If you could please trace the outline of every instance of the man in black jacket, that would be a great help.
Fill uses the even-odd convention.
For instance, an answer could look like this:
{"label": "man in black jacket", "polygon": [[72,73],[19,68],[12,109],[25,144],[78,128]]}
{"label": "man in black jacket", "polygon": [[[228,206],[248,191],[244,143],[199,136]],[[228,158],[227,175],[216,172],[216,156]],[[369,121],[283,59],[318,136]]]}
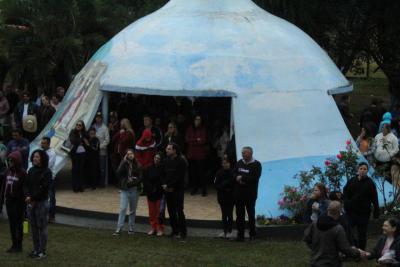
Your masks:
{"label": "man in black jacket", "polygon": [[342,226],[337,222],[340,216],[341,204],[337,201],[331,201],[326,212],[329,214],[320,216],[317,221],[309,226],[305,231],[304,236],[304,240],[311,250],[311,267],[326,266],[338,267],[342,266],[341,261],[339,256],[339,252],[343,252],[346,256],[359,257],[361,252],[355,248],[350,246],[347,240],[345,232]]}
{"label": "man in black jacket", "polygon": [[162,186],[165,192],[166,201],[170,220],[170,224],[172,229],[171,238],[179,235],[183,241],[186,237],[187,233],[185,216],[184,211],[184,179],[187,167],[186,163],[182,157],[178,153],[178,146],[175,144],[169,144],[166,149],[166,153],[167,157],[164,161],[163,168],[164,166],[164,178],[162,182]]}
{"label": "man in black jacket", "polygon": [[364,250],[366,246],[366,238],[368,223],[371,211],[371,203],[374,207],[374,218],[379,218],[379,208],[376,187],[372,179],[367,176],[368,171],[368,167],[367,163],[363,162],[359,164],[358,171],[358,176],[353,178],[348,181],[343,190],[344,207],[349,221],[352,228],[357,227],[358,237],[357,244],[360,249]]}
{"label": "man in black jacket", "polygon": [[256,234],[255,217],[255,207],[258,190],[258,184],[262,169],[261,163],[253,158],[253,151],[251,147],[244,147],[242,150],[242,159],[237,162],[234,173],[235,183],[235,190],[234,195],[237,219],[236,220],[237,228],[238,232],[236,240],[239,241],[244,241],[245,223],[245,211],[247,211],[250,231],[249,230],[250,240],[254,239]]}

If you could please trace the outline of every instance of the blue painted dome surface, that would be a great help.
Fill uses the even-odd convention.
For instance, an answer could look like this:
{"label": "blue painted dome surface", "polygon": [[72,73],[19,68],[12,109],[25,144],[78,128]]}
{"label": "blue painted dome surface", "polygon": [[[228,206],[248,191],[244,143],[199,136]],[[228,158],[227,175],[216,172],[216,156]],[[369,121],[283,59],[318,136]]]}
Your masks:
{"label": "blue painted dome surface", "polygon": [[108,68],[102,80],[103,88],[121,87],[146,89],[169,95],[176,91],[180,96],[183,89],[187,95],[214,95],[221,91],[230,94],[271,91],[327,90],[349,85],[347,81],[322,49],[307,35],[295,26],[279,18],[268,13],[248,0],[172,0],[158,11],[131,24],[117,35],[92,58],[107,63]]}

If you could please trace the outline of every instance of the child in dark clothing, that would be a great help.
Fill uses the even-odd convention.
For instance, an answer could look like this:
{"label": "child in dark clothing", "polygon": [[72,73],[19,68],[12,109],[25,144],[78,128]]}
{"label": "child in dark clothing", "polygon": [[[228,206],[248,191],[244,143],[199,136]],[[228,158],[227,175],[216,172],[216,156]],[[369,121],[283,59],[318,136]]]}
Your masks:
{"label": "child in dark clothing", "polygon": [[89,132],[89,139],[84,139],[84,141],[86,144],[87,151],[86,156],[86,177],[87,181],[86,182],[87,186],[93,189],[94,190],[98,184],[99,180],[100,173],[100,169],[99,162],[100,164],[99,156],[100,142],[98,138],[96,136],[96,131],[94,128],[90,128],[88,134]]}
{"label": "child in dark clothing", "polygon": [[231,238],[232,236],[233,213],[234,201],[233,191],[234,187],[234,178],[233,171],[230,167],[230,163],[228,159],[224,158],[222,162],[222,168],[217,173],[215,179],[215,186],[217,190],[217,198],[221,209],[222,217],[223,231],[225,231],[218,236],[224,238]]}
{"label": "child in dark clothing", "polygon": [[343,228],[346,234],[346,237],[350,245],[353,246],[355,242],[354,243],[354,238],[352,229],[347,218],[346,219],[345,213],[343,207],[343,196],[341,192],[339,191],[333,191],[329,193],[329,200],[332,201],[339,201],[342,205],[342,207],[339,219],[338,220],[339,223]]}

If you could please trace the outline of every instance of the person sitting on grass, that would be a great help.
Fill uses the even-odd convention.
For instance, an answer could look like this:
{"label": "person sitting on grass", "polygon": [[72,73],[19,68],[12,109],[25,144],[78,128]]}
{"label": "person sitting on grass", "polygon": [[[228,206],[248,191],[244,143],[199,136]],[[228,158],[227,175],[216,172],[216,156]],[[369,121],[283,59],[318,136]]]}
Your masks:
{"label": "person sitting on grass", "polygon": [[361,251],[361,255],[369,259],[377,259],[378,264],[386,266],[400,266],[400,220],[396,218],[390,218],[385,220],[382,227],[383,233],[382,237],[378,240],[373,250],[370,252]]}
{"label": "person sitting on grass", "polygon": [[316,222],[314,222],[304,231],[304,241],[311,250],[311,256],[310,263],[311,267],[324,266],[332,266],[337,267],[342,266],[341,259],[339,256],[339,252],[351,257],[360,257],[360,251],[354,247],[351,247],[347,240],[345,232],[342,226],[338,222],[340,215],[341,207],[341,203],[337,201],[331,201],[327,209],[327,215],[321,215]]}
{"label": "person sitting on grass", "polygon": [[319,216],[327,214],[326,213],[326,211],[329,204],[329,201],[327,197],[327,190],[324,184],[320,183],[318,183],[314,185],[313,193],[307,203],[306,208],[304,219],[305,222],[308,223],[316,222]]}
{"label": "person sitting on grass", "polygon": [[225,157],[222,162],[222,168],[217,172],[214,183],[217,190],[217,199],[221,209],[223,229],[223,232],[218,237],[225,238],[232,238],[233,211],[234,203],[234,197],[233,193],[234,185],[234,179],[233,170],[231,169],[229,160]]}
{"label": "person sitting on grass", "polygon": [[49,182],[52,178],[51,170],[48,167],[48,156],[46,152],[42,150],[37,150],[32,153],[31,158],[32,167],[29,169],[27,177],[24,183],[24,187],[25,201],[28,207],[27,210],[29,222],[31,228],[33,244],[34,248],[30,255],[31,258],[41,259],[47,256],[46,252],[48,236],[48,231],[47,227],[48,221],[48,196]]}
{"label": "person sitting on grass", "polygon": [[134,234],[134,230],[135,222],[136,212],[139,196],[137,188],[140,184],[142,179],[142,173],[141,168],[135,158],[133,149],[127,149],[126,155],[121,162],[117,171],[117,177],[119,181],[118,183],[120,191],[120,209],[117,227],[116,231],[112,234],[115,236],[119,236],[120,235],[124,225],[126,212],[129,202],[129,229],[128,234]]}

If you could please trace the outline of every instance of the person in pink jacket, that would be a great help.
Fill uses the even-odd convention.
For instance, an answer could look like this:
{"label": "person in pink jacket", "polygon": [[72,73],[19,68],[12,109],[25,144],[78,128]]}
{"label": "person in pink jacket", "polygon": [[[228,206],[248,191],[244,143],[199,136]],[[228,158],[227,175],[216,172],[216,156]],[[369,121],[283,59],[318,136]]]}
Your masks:
{"label": "person in pink jacket", "polygon": [[200,115],[195,116],[193,125],[189,127],[186,133],[187,153],[187,157],[189,161],[189,171],[190,181],[193,187],[191,194],[195,195],[201,187],[202,190],[202,196],[207,196],[207,179],[204,171],[205,165],[205,161],[207,154],[207,133],[205,128],[202,123],[202,119]]}

